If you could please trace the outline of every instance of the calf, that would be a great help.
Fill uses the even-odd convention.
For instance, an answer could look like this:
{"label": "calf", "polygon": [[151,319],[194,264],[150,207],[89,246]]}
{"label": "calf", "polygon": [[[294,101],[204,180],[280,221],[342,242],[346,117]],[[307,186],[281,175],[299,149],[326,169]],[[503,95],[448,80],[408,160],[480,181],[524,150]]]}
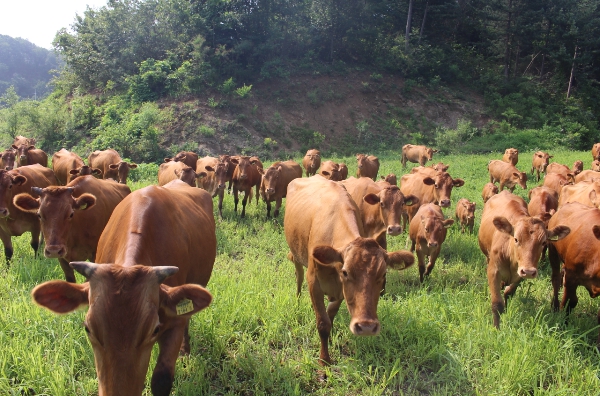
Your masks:
{"label": "calf", "polygon": [[[438,256],[441,250],[441,245],[445,240],[448,228],[454,223],[454,219],[445,219],[440,207],[432,203],[428,203],[420,206],[416,214],[410,222],[409,233],[409,237],[411,241],[411,252],[416,250],[418,262],[420,282],[423,282],[425,276],[429,275],[433,269]],[[425,257],[430,257],[426,266],[425,264]]]}
{"label": "calf", "polygon": [[306,173],[306,176],[309,177],[315,175],[320,166],[321,162],[321,158],[320,151],[315,149],[312,149],[307,151],[307,152],[303,159],[302,163]]}
{"label": "calf", "polygon": [[165,162],[160,165],[158,173],[158,185],[162,186],[173,180],[179,179],[192,187],[196,187],[196,179],[200,177],[194,170],[183,162],[175,161],[171,161],[169,162]]}
{"label": "calf", "polygon": [[518,162],[518,150],[514,148],[509,148],[507,149],[506,149],[504,154],[501,161],[512,164],[515,167]]}
{"label": "calf", "polygon": [[349,173],[347,165],[344,163],[340,163],[338,164],[339,168],[337,169],[339,169],[341,180],[346,180],[348,177],[348,173]]}
{"label": "calf", "polygon": [[35,146],[31,145],[22,144],[18,146],[13,144],[12,148],[16,150],[16,165],[17,167],[29,165],[39,164],[47,168],[48,162],[48,156],[44,151],[40,149],[36,149]]}
{"label": "calf", "polygon": [[558,207],[561,207],[565,204],[571,202],[577,202],[592,207],[600,207],[600,179],[594,181],[583,181],[574,185],[567,185],[562,189],[558,203]]}
{"label": "calf", "polygon": [[83,160],[78,155],[63,148],[52,156],[52,168],[60,185],[65,185],[79,176],[82,176],[103,173],[100,169],[90,167],[84,164]]}
{"label": "calf", "polygon": [[[490,291],[494,326],[499,328],[500,322],[500,314],[503,313],[508,299],[516,290],[521,281],[528,278],[536,278],[538,271],[538,264],[542,251],[548,240],[558,240],[564,238],[569,233],[570,229],[564,226],[556,226],[548,230],[541,218],[530,216],[527,210],[527,205],[523,199],[507,191],[503,191],[488,200],[484,207],[478,237],[480,248],[487,259],[487,274]],[[501,289],[503,284],[509,285],[504,288],[504,298],[502,298]]]}
{"label": "calf", "polygon": [[488,169],[490,176],[490,182],[492,183],[499,182],[499,190],[502,191],[506,186],[512,193],[516,186],[517,184],[524,189],[527,189],[526,183],[527,181],[527,176],[525,172],[520,172],[515,166],[503,161],[495,160],[491,160],[488,164]]}
{"label": "calf", "polygon": [[12,170],[14,168],[15,164],[16,151],[12,149],[6,149],[5,151],[0,154],[0,169],[8,170]]}
{"label": "calf", "polygon": [[[297,295],[300,295],[304,274],[304,268],[307,268],[306,278],[316,320],[321,343],[320,352],[320,364],[331,364],[331,359],[328,348],[329,338],[333,321],[343,300],[346,299],[350,318],[350,331],[356,335],[376,335],[380,332],[381,326],[377,316],[377,308],[380,292],[383,287],[388,266],[397,269],[407,268],[414,263],[414,256],[408,251],[387,252],[374,240],[365,236],[358,208],[344,187],[339,184],[320,177],[294,179],[288,187],[284,226],[285,236],[290,249],[288,259],[294,263],[296,270]],[[329,302],[326,309],[324,302],[325,295]]]}
{"label": "calf", "polygon": [[485,204],[491,197],[499,192],[498,188],[495,184],[491,183],[487,183],[484,187],[482,191],[482,199],[484,203]]}
{"label": "calf", "polygon": [[262,180],[260,188],[261,192],[261,195],[266,203],[267,209],[267,218],[270,218],[271,202],[276,201],[274,217],[278,217],[280,207],[282,203],[282,199],[286,197],[288,184],[294,179],[302,177],[302,170],[299,164],[293,161],[285,161],[283,162],[276,162],[273,164],[264,172],[262,168],[258,169],[262,176]]}
{"label": "calf", "polygon": [[150,186],[131,193],[115,210],[98,243],[97,264],[88,262],[71,262],[71,267],[86,277],[88,283],[72,284],[60,281],[50,281],[36,287],[32,293],[34,299],[38,304],[58,313],[68,313],[83,305],[90,305],[83,324],[94,352],[99,395],[142,395],[153,345],[158,344],[158,354],[150,383],[152,395],[169,395],[174,381],[176,361],[179,353],[190,354],[189,323],[191,316],[209,305],[213,296],[203,287],[209,282],[216,254],[216,240],[212,201],[208,193],[176,180],[162,187]]}
{"label": "calf", "polygon": [[595,143],[592,148],[592,154],[593,160],[600,160],[600,143]]}
{"label": "calf", "polygon": [[579,183],[583,181],[592,181],[596,179],[600,179],[600,172],[598,172],[591,170],[585,170],[575,176],[575,180],[574,178],[575,183]]}
{"label": "calf", "polygon": [[559,173],[547,173],[544,179],[543,187],[544,186],[554,190],[559,196],[564,186],[574,183],[574,176],[570,173],[566,175]]}
{"label": "calf", "polygon": [[22,193],[14,197],[14,205],[21,210],[38,216],[44,236],[45,244],[44,255],[48,258],[57,258],[68,282],[76,282],[73,270],[69,265],[69,261],[95,259],[99,238],[114,209],[130,192],[129,187],[110,180],[101,180],[89,175],[77,178],[65,186],[33,187],[31,190],[39,199],[27,193]]}
{"label": "calf", "polygon": [[357,172],[357,177],[368,177],[376,181],[378,171],[380,166],[378,158],[374,156],[367,156],[363,154],[357,154],[356,157],[358,165]]}
{"label": "calf", "polygon": [[549,187],[539,186],[529,191],[529,197],[528,212],[530,216],[541,218],[547,226],[550,217],[557,211],[559,204],[559,196],[557,192]]}
{"label": "calf", "polygon": [[427,161],[431,161],[434,153],[438,152],[438,151],[422,145],[417,145],[407,144],[402,147],[402,152],[401,161],[403,168],[407,168],[406,167],[407,160],[408,162],[417,163],[421,166],[425,166]]}
{"label": "calf", "polygon": [[461,231],[463,234],[468,226],[469,233],[473,233],[474,222],[476,206],[476,202],[471,202],[467,199],[463,198],[457,202],[455,216],[461,226]]}
{"label": "calf", "polygon": [[325,178],[329,180],[335,181],[339,181],[343,180],[339,168],[339,164],[329,160],[325,161],[321,164],[321,170],[319,174]]}
{"label": "calf", "polygon": [[137,168],[137,164],[123,161],[117,151],[112,149],[108,149],[103,151],[97,150],[90,154],[88,158],[88,166],[102,170],[103,179],[107,179],[111,178],[122,184],[126,184],[128,175],[130,170]]}
{"label": "calf", "polygon": [[391,173],[386,176],[381,176],[381,180],[377,181],[377,183],[383,183],[381,184],[387,183],[391,185],[396,185],[397,187],[397,177],[395,174]]}
{"label": "calf", "polygon": [[243,208],[241,214],[241,218],[245,217],[245,212],[246,204],[249,198],[251,201],[252,192],[252,188],[255,187],[256,199],[258,205],[260,183],[262,178],[256,166],[251,163],[250,157],[244,156],[240,156],[240,157],[232,159],[231,162],[236,165],[233,177],[234,209],[236,213],[239,200],[238,195],[239,190],[245,193],[242,203]]}
{"label": "calf", "polygon": [[186,165],[195,170],[198,159],[198,155],[196,153],[188,151],[181,151],[173,157],[171,158],[166,158],[165,157],[164,162],[171,162],[169,161],[178,162],[182,162]]}
{"label": "calf", "polygon": [[198,160],[198,166],[196,172],[199,177],[197,183],[198,187],[208,190],[212,197],[218,196],[218,207],[219,217],[223,220],[222,212],[225,189],[230,173],[229,170],[236,166],[230,162],[230,158],[225,158],[221,157],[214,162],[210,157]]}
{"label": "calf", "polygon": [[548,167],[550,158],[554,157],[542,151],[538,151],[533,154],[531,173],[533,176],[535,171],[537,174],[537,181],[541,180],[540,179],[540,173],[546,173],[546,168]]}

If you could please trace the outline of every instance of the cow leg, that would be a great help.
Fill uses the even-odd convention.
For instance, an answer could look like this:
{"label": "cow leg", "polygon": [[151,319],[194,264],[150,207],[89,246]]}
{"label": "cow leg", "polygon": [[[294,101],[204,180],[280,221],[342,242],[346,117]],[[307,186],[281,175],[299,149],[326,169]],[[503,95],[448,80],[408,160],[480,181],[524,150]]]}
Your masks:
{"label": "cow leg", "polygon": [[548,247],[548,256],[550,263],[552,271],[551,277],[551,281],[553,289],[552,308],[555,313],[559,308],[559,302],[558,297],[559,293],[562,283],[562,276],[560,268],[561,260],[556,249],[551,242]]}
{"label": "cow leg", "polygon": [[500,292],[501,288],[501,281],[498,273],[495,267],[490,262],[488,259],[487,271],[488,283],[490,291],[491,297],[493,320],[494,326],[499,329],[500,321],[500,316],[504,311],[504,302]]}
{"label": "cow leg", "polygon": [[244,197],[242,201],[242,207],[241,218],[244,218],[245,216],[245,210],[248,199],[249,193],[250,195],[251,187],[244,195]]}
{"label": "cow leg", "polygon": [[401,161],[403,169],[404,168],[406,168],[406,165],[407,159],[403,154]]}
{"label": "cow leg", "polygon": [[37,258],[38,248],[39,250],[40,238],[40,228],[39,223],[31,232],[31,238],[30,245],[34,251],[34,257]]}
{"label": "cow leg", "polygon": [[564,278],[564,288],[563,297],[561,305],[561,308],[566,309],[566,314],[567,318],[578,303],[578,298],[576,292],[577,287],[577,283],[572,281],[571,280],[567,273],[565,273]]}
{"label": "cow leg", "polygon": [[219,196],[218,203],[218,210],[219,216],[222,221],[223,218],[222,213],[224,194],[224,190],[222,189],[218,191],[218,198]]}
{"label": "cow leg", "polygon": [[282,197],[278,197],[276,200],[276,205],[274,213],[274,217],[278,217],[280,208],[282,204]]}
{"label": "cow leg", "polygon": [[304,266],[300,263],[297,262],[291,252],[288,252],[287,258],[294,263],[295,267],[295,271],[297,288],[297,297],[299,297],[301,293],[301,290],[303,281],[304,273]]}
{"label": "cow leg", "polygon": [[233,190],[234,200],[234,212],[237,213],[237,208],[239,200],[238,194],[238,190],[234,184]]}
{"label": "cow leg", "polygon": [[270,218],[271,204],[272,203],[268,200],[266,200],[267,214],[266,218]]}
{"label": "cow leg", "polygon": [[432,271],[435,265],[435,263],[439,254],[441,250],[441,246],[440,246],[432,252],[430,254],[429,258],[429,262],[426,269],[425,276],[429,276]]}
{"label": "cow leg", "polygon": [[256,203],[257,207],[259,203],[259,196],[260,198],[259,191],[260,186],[258,183],[255,187],[256,197]]}
{"label": "cow leg", "polygon": [[343,300],[344,299],[340,299],[338,300],[330,300],[329,304],[327,306],[327,313],[329,318],[331,322],[332,330],[333,328],[333,324],[335,316],[336,316],[339,309]]}
{"label": "cow leg", "polygon": [[516,290],[521,282],[521,278],[515,282],[510,284],[510,285],[505,287],[504,292],[504,300],[505,310],[508,304],[508,298],[512,296],[516,291]]}
{"label": "cow leg", "polygon": [[319,363],[322,365],[327,365],[331,364],[331,359],[328,348],[328,343],[332,325],[332,323],[324,304],[324,294],[315,276],[311,276],[308,280],[309,290],[314,311],[316,316],[317,328],[320,339],[320,359]]}
{"label": "cow leg", "polygon": [[2,240],[4,247],[5,258],[6,260],[7,266],[9,266],[13,255],[13,248],[11,238],[12,237],[4,232],[0,232],[0,239]]}
{"label": "cow leg", "polygon": [[423,282],[426,269],[425,263],[425,259],[426,255],[425,254],[421,249],[417,249],[417,253],[418,263],[420,282],[422,283]]}
{"label": "cow leg", "polygon": [[174,379],[175,366],[184,337],[185,326],[179,325],[166,331],[158,340],[159,348],[159,355],[157,359],[157,363],[153,371],[151,382],[151,390],[153,396],[169,396]]}
{"label": "cow leg", "polygon": [[58,260],[63,271],[67,282],[76,283],[76,281],[73,268],[69,267],[69,262],[63,258],[59,258]]}
{"label": "cow leg", "polygon": [[182,344],[181,345],[179,354],[182,355],[189,355],[191,350],[190,346],[189,325],[190,320],[188,319],[185,326],[184,331]]}

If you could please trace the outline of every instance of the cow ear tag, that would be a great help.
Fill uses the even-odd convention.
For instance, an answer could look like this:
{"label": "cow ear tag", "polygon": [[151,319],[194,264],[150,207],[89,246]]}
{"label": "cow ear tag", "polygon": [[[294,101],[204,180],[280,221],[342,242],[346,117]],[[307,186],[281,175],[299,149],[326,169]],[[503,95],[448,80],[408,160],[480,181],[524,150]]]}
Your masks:
{"label": "cow ear tag", "polygon": [[556,236],[549,237],[548,240],[553,241],[557,241],[559,240],[558,235],[554,235]]}
{"label": "cow ear tag", "polygon": [[192,301],[188,299],[183,299],[176,305],[176,309],[177,315],[182,315],[193,311],[194,309]]}

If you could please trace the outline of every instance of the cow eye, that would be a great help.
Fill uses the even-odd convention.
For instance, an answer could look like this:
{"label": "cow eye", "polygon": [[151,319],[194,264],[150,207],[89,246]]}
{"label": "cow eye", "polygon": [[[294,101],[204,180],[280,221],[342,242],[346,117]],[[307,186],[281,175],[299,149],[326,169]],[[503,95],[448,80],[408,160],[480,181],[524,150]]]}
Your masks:
{"label": "cow eye", "polygon": [[425,232],[429,232],[429,228],[427,227],[425,227]]}
{"label": "cow eye", "polygon": [[518,244],[518,239],[516,238],[514,238],[516,244],[517,242]]}
{"label": "cow eye", "polygon": [[84,322],[83,324],[85,331],[88,335],[91,333],[89,328],[87,324],[87,323]]}
{"label": "cow eye", "polygon": [[38,211],[37,215],[40,220],[42,217],[40,213]]}
{"label": "cow eye", "polygon": [[153,332],[153,334],[154,336],[158,334],[160,330],[160,325],[157,325]]}
{"label": "cow eye", "polygon": [[342,270],[342,273],[345,278],[349,277],[348,276],[348,272],[346,270]]}
{"label": "cow eye", "polygon": [[436,184],[433,186],[437,189],[438,188],[438,184]]}
{"label": "cow eye", "polygon": [[382,202],[380,202],[380,206],[383,207],[384,207],[384,203]]}
{"label": "cow eye", "polygon": [[69,218],[73,218],[74,214],[74,212],[71,212],[69,216]]}

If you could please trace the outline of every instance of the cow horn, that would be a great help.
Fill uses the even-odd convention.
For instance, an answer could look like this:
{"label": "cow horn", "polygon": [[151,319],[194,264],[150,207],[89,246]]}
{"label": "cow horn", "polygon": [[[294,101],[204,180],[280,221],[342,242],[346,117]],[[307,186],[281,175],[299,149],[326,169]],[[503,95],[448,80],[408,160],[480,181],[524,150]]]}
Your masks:
{"label": "cow horn", "polygon": [[96,270],[99,265],[94,263],[88,262],[79,261],[69,262],[69,266],[79,273],[84,276],[89,280]]}
{"label": "cow horn", "polygon": [[158,278],[159,284],[163,282],[168,277],[173,275],[179,271],[179,268],[174,266],[158,266],[152,268]]}

